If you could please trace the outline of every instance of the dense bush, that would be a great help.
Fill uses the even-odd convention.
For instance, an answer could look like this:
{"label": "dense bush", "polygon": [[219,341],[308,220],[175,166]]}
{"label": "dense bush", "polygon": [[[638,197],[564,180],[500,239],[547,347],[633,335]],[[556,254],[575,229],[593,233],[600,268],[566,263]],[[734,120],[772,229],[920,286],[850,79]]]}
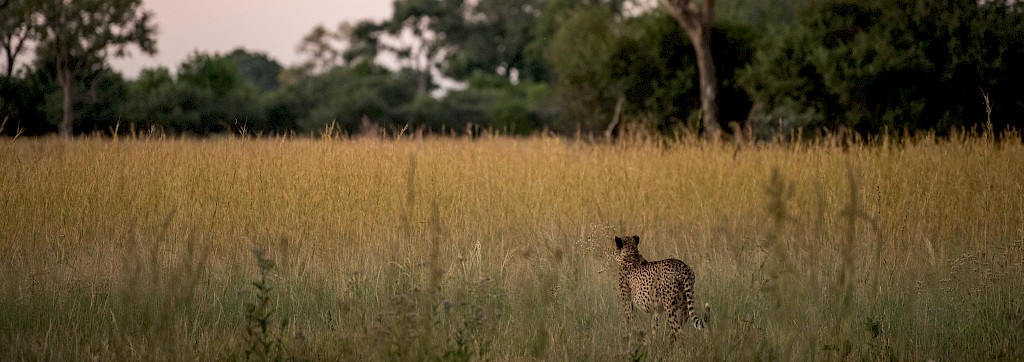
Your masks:
{"label": "dense bush", "polygon": [[954,1],[947,4],[921,0],[889,0],[855,1],[842,0],[826,2],[809,7],[799,22],[778,29],[758,46],[754,62],[741,74],[741,83],[762,106],[754,121],[761,126],[790,131],[797,128],[828,129],[850,128],[864,134],[921,130],[934,130],[943,133],[955,128],[991,122],[996,129],[1019,124],[1024,117],[1024,103],[1020,98],[1020,84],[1024,84],[1024,74],[1016,64],[1024,64],[1024,13],[997,2]]}

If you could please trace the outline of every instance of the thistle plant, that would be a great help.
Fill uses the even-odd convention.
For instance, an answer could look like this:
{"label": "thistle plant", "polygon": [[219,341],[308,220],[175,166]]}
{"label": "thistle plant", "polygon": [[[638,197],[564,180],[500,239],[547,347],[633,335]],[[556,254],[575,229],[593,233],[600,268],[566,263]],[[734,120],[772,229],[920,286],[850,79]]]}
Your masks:
{"label": "thistle plant", "polygon": [[252,251],[257,261],[259,272],[259,279],[252,283],[256,290],[255,301],[246,303],[246,317],[247,325],[245,339],[246,348],[245,353],[246,360],[270,361],[279,361],[284,360],[284,348],[282,336],[283,330],[288,326],[288,319],[284,318],[280,321],[278,329],[274,329],[274,316],[275,309],[271,304],[271,294],[272,290],[267,275],[274,269],[275,262],[267,257],[265,249],[260,246],[253,246]]}

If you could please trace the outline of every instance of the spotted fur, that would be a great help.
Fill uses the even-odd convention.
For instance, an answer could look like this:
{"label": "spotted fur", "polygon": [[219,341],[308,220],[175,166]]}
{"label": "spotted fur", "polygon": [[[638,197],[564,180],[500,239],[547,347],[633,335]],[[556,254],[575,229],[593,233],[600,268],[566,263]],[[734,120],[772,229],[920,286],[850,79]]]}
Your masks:
{"label": "spotted fur", "polygon": [[[693,292],[695,277],[690,267],[678,259],[671,259],[649,262],[638,251],[639,236],[630,237],[614,237],[617,249],[615,254],[619,265],[619,285],[620,303],[626,318],[627,325],[632,325],[633,306],[646,313],[653,313],[653,321],[655,329],[658,322],[658,313],[667,312],[669,323],[675,337],[681,336],[682,326],[680,315],[683,311],[696,329],[701,330],[705,328],[706,318],[699,318],[693,308]],[[709,306],[705,303],[705,308],[709,311]]]}

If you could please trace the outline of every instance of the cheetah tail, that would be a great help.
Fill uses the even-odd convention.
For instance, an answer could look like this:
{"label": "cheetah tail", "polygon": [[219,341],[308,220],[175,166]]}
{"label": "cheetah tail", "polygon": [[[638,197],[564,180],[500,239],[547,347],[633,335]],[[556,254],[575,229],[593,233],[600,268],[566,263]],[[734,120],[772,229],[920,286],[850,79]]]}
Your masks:
{"label": "cheetah tail", "polygon": [[703,323],[706,329],[707,324],[709,321],[711,313],[711,308],[710,303],[705,302],[704,306],[705,308],[705,312],[703,318],[701,318]]}
{"label": "cheetah tail", "polygon": [[704,305],[705,311],[704,316],[700,317],[691,311],[691,316],[693,323],[694,327],[698,330],[704,330],[707,328],[707,324],[709,320],[711,311],[710,304],[706,302]]}

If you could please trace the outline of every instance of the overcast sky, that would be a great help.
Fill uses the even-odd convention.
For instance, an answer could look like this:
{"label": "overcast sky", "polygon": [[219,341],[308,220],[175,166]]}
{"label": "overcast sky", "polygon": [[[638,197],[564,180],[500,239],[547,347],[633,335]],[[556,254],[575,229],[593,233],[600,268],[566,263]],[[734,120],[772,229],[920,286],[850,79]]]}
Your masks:
{"label": "overcast sky", "polygon": [[265,53],[285,66],[292,65],[298,62],[296,48],[301,38],[317,25],[322,24],[331,29],[344,20],[353,22],[364,19],[380,20],[391,16],[391,0],[143,0],[143,7],[153,13],[158,30],[157,37],[157,55],[150,57],[133,48],[130,58],[111,59],[111,64],[126,77],[134,79],[142,68],[165,66],[173,70],[194,51],[224,54],[238,47]]}

